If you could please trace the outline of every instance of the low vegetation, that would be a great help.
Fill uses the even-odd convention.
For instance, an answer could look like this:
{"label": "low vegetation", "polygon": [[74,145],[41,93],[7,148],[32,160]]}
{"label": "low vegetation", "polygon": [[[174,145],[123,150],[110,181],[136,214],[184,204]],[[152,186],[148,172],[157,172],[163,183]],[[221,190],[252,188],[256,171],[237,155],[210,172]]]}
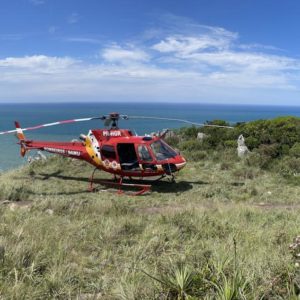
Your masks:
{"label": "low vegetation", "polygon": [[[189,163],[178,175],[175,185],[166,181],[154,183],[151,194],[137,197],[120,196],[102,185],[93,194],[87,191],[89,177],[93,168],[85,163],[53,156],[46,161],[37,161],[22,168],[1,174],[0,185],[0,299],[227,299],[299,299],[300,283],[299,254],[300,250],[299,226],[300,222],[299,151],[299,118],[280,118],[272,121],[258,121],[248,124],[240,124],[233,130],[207,128],[203,129],[207,137],[202,141],[196,139],[199,128],[182,129],[169,140],[187,156]],[[236,139],[242,132],[252,153],[243,159],[238,159],[236,152]],[[101,178],[110,176],[99,172]]]}

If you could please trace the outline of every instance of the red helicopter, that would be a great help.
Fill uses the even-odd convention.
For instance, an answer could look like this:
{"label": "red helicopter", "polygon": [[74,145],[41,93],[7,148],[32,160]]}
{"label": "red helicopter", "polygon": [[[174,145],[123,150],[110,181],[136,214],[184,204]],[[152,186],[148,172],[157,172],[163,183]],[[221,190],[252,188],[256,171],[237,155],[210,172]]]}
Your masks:
{"label": "red helicopter", "polygon": [[[186,165],[186,159],[166,143],[163,138],[166,132],[157,136],[137,136],[133,134],[131,130],[118,128],[118,123],[119,119],[128,120],[129,116],[116,113],[109,113],[111,114],[98,117],[85,118],[60,121],[21,129],[19,122],[15,122],[16,128],[15,130],[0,132],[0,135],[12,133],[16,133],[21,147],[21,155],[23,158],[28,150],[39,150],[61,155],[67,157],[83,160],[95,166],[95,168],[90,179],[90,190],[94,190],[93,186],[94,180],[94,174],[96,170],[101,170],[113,174],[115,181],[97,181],[98,183],[115,185],[119,187],[119,193],[123,193],[122,186],[136,188],[139,190],[134,195],[142,194],[150,190],[151,185],[147,184],[129,183],[123,183],[124,177],[142,179],[146,177],[156,177],[163,178],[167,176],[174,182],[174,175]],[[23,131],[33,130],[46,127],[76,122],[90,121],[91,120],[103,120],[107,129],[94,129],[89,131],[87,135],[80,135],[81,141],[63,142],[41,141],[30,140],[26,139]],[[230,127],[224,126],[194,123],[186,120],[154,117],[137,116],[133,116],[129,118],[165,120],[178,121],[194,125],[218,127]]]}

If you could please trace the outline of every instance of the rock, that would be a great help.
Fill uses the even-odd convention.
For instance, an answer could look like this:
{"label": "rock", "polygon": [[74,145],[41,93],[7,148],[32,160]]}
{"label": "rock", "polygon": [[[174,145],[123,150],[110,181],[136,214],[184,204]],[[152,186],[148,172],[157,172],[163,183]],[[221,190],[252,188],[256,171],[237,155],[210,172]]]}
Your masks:
{"label": "rock", "polygon": [[197,138],[198,140],[203,141],[207,136],[205,133],[199,132],[198,131]]}
{"label": "rock", "polygon": [[45,212],[50,215],[53,215],[54,213],[55,212],[51,209],[47,209]]}
{"label": "rock", "polygon": [[245,140],[243,136],[244,135],[240,135],[237,141],[238,147],[237,146],[238,156],[242,158],[243,157],[244,157],[251,152],[249,151],[248,147],[245,144]]}
{"label": "rock", "polygon": [[159,137],[164,139],[167,138],[172,138],[177,136],[174,131],[167,129],[163,129],[162,131],[156,132],[152,132],[150,135],[150,136],[155,137]]}
{"label": "rock", "polygon": [[37,157],[42,160],[46,160],[47,158],[41,151],[37,151]]}
{"label": "rock", "polygon": [[28,156],[27,161],[30,164],[34,162],[34,161],[38,161],[43,160],[43,161],[47,160],[47,158],[41,151],[37,151],[37,153],[34,157],[30,156]]}
{"label": "rock", "polygon": [[163,138],[172,138],[176,136],[175,132],[171,130],[166,129],[165,128],[161,134],[163,136],[165,137]]}

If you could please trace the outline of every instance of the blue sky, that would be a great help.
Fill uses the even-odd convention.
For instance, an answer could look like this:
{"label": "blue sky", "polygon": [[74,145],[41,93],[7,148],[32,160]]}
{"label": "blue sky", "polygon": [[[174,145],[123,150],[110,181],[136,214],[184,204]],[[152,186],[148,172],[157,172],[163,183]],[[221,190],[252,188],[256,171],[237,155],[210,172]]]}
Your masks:
{"label": "blue sky", "polygon": [[296,0],[277,1],[273,0],[150,0],[2,0],[0,10],[0,102],[99,101],[132,101],[229,103],[250,104],[300,105],[299,95],[300,89],[300,2]]}

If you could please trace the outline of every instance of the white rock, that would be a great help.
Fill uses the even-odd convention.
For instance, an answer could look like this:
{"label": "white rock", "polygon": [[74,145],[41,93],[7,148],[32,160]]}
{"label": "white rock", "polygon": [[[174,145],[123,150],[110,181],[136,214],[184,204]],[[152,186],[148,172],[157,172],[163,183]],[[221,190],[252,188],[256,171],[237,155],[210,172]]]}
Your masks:
{"label": "white rock", "polygon": [[243,136],[244,135],[240,135],[237,141],[238,147],[237,146],[238,155],[239,157],[243,157],[247,155],[247,154],[251,152],[249,150],[248,148],[245,144],[245,140]]}
{"label": "white rock", "polygon": [[45,212],[50,215],[53,215],[54,213],[55,212],[51,209],[47,209]]}
{"label": "white rock", "polygon": [[198,131],[197,138],[197,139],[203,141],[207,136],[205,133],[199,132]]}

